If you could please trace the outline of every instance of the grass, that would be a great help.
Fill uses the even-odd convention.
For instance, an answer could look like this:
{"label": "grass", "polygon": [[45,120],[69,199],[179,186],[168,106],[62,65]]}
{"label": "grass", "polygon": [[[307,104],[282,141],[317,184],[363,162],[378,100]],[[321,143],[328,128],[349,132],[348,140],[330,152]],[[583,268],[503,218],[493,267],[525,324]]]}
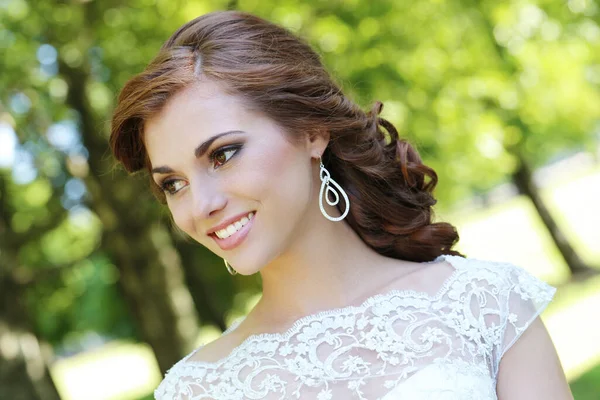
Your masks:
{"label": "grass", "polygon": [[[569,272],[530,202],[522,197],[516,197],[499,205],[482,210],[457,213],[441,217],[457,226],[461,235],[459,249],[470,257],[511,262],[524,267],[534,274],[558,287],[557,295],[544,314],[543,318],[555,344],[576,400],[600,400],[600,324],[590,323],[600,307],[600,276],[581,282],[575,282],[564,285],[569,276]],[[160,379],[159,370],[151,350],[144,344],[116,343],[100,349],[57,362],[51,368],[53,377],[64,400],[151,400],[153,391]],[[596,211],[600,202],[600,166],[575,178],[564,180],[544,190],[543,195],[558,222],[582,258],[589,263],[600,266],[600,249],[597,230],[600,225],[600,213]]]}
{"label": "grass", "polygon": [[154,397],[152,393],[149,393],[148,395],[141,397],[135,400],[154,400]]}
{"label": "grass", "polygon": [[600,364],[570,384],[570,386],[575,400],[598,400],[600,397]]}

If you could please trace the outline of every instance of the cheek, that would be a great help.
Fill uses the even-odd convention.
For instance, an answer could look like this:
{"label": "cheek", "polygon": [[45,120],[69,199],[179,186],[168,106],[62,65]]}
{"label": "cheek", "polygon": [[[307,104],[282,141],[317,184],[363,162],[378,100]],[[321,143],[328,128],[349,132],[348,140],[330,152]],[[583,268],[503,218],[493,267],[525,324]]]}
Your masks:
{"label": "cheek", "polygon": [[284,191],[294,183],[288,181],[294,178],[289,174],[293,175],[294,163],[294,157],[298,156],[282,146],[276,147],[271,147],[266,145],[262,148],[269,151],[259,151],[244,163],[244,172],[231,179],[236,179],[236,186],[242,188],[248,193],[253,193],[261,198]]}
{"label": "cheek", "polygon": [[280,146],[276,149],[271,147],[269,152],[252,159],[248,164],[245,163],[245,171],[237,182],[237,187],[244,187],[244,193],[252,194],[252,196],[273,206],[277,203],[284,203],[280,206],[276,206],[271,212],[275,214],[282,212],[289,212],[287,205],[294,209],[294,204],[303,203],[310,195],[310,165],[305,155],[292,148]]}

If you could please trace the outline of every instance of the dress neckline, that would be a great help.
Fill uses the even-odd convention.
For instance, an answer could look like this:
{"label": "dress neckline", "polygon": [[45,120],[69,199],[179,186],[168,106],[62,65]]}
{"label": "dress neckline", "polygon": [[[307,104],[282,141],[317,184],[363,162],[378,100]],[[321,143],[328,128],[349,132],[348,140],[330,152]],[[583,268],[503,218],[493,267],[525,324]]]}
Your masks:
{"label": "dress neckline", "polygon": [[[454,269],[450,275],[445,279],[436,293],[432,295],[426,292],[409,289],[392,289],[381,293],[377,293],[366,298],[363,302],[358,305],[350,305],[314,313],[307,315],[296,320],[291,327],[282,332],[251,334],[225,356],[215,361],[188,360],[205,345],[203,344],[194,350],[179,362],[184,365],[203,367],[209,369],[216,369],[234,357],[239,353],[247,348],[252,342],[260,342],[266,340],[270,341],[283,342],[287,341],[303,327],[313,322],[318,321],[330,316],[349,315],[355,315],[363,311],[372,305],[379,303],[393,297],[409,297],[415,299],[419,299],[433,301],[437,300],[443,296],[454,281],[458,274],[459,270],[460,260],[464,260],[464,257],[449,255],[440,255],[435,260],[420,263],[423,264],[433,264],[442,261],[448,262]],[[245,317],[239,317],[221,336],[231,333],[243,321]]]}

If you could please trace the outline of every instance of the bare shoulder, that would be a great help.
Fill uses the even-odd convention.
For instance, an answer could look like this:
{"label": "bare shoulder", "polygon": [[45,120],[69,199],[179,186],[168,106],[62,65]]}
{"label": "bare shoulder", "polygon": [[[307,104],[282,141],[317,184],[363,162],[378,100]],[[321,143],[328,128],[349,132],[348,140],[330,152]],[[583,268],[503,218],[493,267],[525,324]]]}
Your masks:
{"label": "bare shoulder", "polygon": [[242,334],[235,330],[225,335],[223,335],[209,343],[204,345],[193,354],[188,360],[189,361],[215,363],[221,361],[229,355],[234,349],[240,345],[245,339]]}
{"label": "bare shoulder", "polygon": [[388,290],[410,290],[427,293],[433,295],[437,292],[452,275],[456,268],[448,261],[443,259],[438,261],[426,263],[410,262],[399,260],[395,260],[396,266],[392,268],[391,276],[387,277],[387,283],[381,292]]}
{"label": "bare shoulder", "polygon": [[548,333],[546,327],[538,316],[530,326],[502,358],[499,369],[497,383],[497,391],[499,400],[509,399],[514,400],[542,399],[553,400],[574,400],[568,384],[557,353],[551,338]]}

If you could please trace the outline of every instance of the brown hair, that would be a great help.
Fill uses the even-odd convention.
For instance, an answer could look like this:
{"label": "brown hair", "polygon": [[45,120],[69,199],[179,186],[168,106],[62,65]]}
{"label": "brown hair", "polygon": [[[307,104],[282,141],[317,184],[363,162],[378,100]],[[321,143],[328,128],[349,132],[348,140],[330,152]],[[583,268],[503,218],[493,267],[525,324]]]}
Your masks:
{"label": "brown hair", "polygon": [[432,223],[432,206],[437,202],[431,194],[437,183],[437,175],[432,169],[424,165],[417,151],[405,140],[400,138],[393,125],[379,116],[383,105],[378,101],[367,114],[342,93],[324,68],[319,57],[307,44],[284,28],[247,13],[233,11],[209,13],[189,22],[173,34],[162,47],[159,53],[144,71],[127,82],[120,94],[113,118],[110,142],[114,155],[129,172],[148,169],[150,165],[143,141],[143,125],[146,120],[160,111],[171,97],[181,89],[198,83],[200,75],[221,83],[230,92],[241,97],[249,106],[259,110],[276,122],[293,138],[308,132],[329,131],[330,142],[323,156],[323,162],[331,175],[347,192],[351,206],[346,221],[368,245],[383,255],[411,261],[430,261],[442,254],[461,255],[450,248],[459,240],[457,230],[449,223]]}

